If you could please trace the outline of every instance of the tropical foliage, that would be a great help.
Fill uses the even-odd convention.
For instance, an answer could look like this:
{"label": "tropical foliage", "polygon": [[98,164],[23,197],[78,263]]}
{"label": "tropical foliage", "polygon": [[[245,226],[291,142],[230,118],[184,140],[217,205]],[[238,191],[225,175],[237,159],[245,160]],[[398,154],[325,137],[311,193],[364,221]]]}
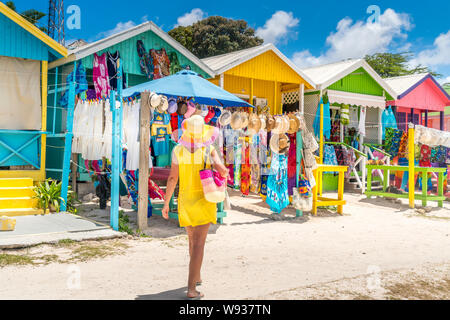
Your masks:
{"label": "tropical foliage", "polygon": [[[62,183],[56,181],[49,178],[49,179],[39,183],[34,189],[35,194],[33,198],[37,199],[39,207],[44,210],[44,212],[48,210],[56,212],[60,212],[61,204],[64,200],[61,196],[61,189]],[[70,185],[69,187],[67,203],[67,212],[76,213],[75,203],[78,202],[75,192],[72,191]]]}
{"label": "tropical foliage", "polygon": [[383,78],[387,78],[407,75],[421,73],[430,73],[434,76],[440,77],[441,75],[431,70],[427,67],[422,65],[412,66],[410,64],[413,54],[409,52],[402,53],[378,53],[371,55],[366,55],[364,59],[368,62],[371,67]]}
{"label": "tropical foliage", "polygon": [[[47,32],[47,28],[43,26],[40,25],[41,19],[46,16],[46,14],[37,10],[33,9],[28,9],[30,10],[23,11],[22,13],[18,13],[34,25],[36,25],[41,31],[46,32]],[[11,9],[17,12],[15,3],[12,1],[7,1],[5,4]]]}
{"label": "tropical foliage", "polygon": [[169,35],[179,42],[198,57],[203,58],[231,52],[256,46],[262,44],[263,40],[255,35],[255,30],[249,27],[246,21],[242,20],[235,20],[217,16],[212,16],[197,22],[190,26],[179,26],[169,31]]}

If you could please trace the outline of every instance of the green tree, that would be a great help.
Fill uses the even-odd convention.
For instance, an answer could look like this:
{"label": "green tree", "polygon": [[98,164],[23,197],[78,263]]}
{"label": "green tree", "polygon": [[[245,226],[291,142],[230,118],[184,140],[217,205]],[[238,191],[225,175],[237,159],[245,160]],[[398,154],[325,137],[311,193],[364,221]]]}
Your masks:
{"label": "green tree", "polygon": [[[38,24],[42,18],[46,16],[46,14],[37,10],[33,9],[29,9],[19,14],[25,18],[27,20],[34,25],[36,25],[41,31],[46,32],[47,32],[47,28],[42,26],[39,26]],[[9,1],[5,3],[10,9],[17,12],[16,7],[13,1]]]}
{"label": "green tree", "polygon": [[428,67],[420,65],[413,67],[409,66],[409,61],[413,58],[413,54],[409,52],[405,52],[403,53],[378,53],[371,55],[366,55],[364,59],[365,59],[372,68],[383,78],[387,78],[406,75],[412,74],[423,73],[431,73],[433,76],[440,77],[441,75],[431,70]]}
{"label": "green tree", "polygon": [[217,16],[212,16],[197,22],[190,26],[179,26],[169,31],[169,35],[179,42],[198,57],[203,58],[231,52],[256,46],[262,44],[263,40],[255,35],[255,30],[248,26],[247,22],[243,20],[235,20]]}

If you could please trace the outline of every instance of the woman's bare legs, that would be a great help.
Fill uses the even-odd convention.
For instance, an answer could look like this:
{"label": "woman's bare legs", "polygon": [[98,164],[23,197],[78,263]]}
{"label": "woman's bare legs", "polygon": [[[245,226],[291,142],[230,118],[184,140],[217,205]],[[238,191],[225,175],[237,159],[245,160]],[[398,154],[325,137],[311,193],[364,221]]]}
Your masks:
{"label": "woman's bare legs", "polygon": [[196,284],[200,279],[200,275],[201,269],[204,253],[204,248],[210,224],[200,226],[192,227],[186,227],[189,239],[190,247],[190,260],[189,269],[188,286],[188,290],[187,297],[197,297],[200,293],[196,289]]}
{"label": "woman's bare legs", "polygon": [[[191,227],[187,227],[186,230],[188,235],[189,245],[189,256],[192,257],[193,243],[193,239],[192,232],[193,228]],[[199,274],[199,276],[197,280],[196,279],[196,284],[198,284],[202,282],[201,278],[201,274]]]}

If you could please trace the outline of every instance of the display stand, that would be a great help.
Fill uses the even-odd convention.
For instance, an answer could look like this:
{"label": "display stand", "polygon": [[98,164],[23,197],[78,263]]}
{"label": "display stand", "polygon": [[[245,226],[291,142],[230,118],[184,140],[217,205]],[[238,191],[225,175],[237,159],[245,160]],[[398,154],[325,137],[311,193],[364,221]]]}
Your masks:
{"label": "display stand", "polygon": [[[426,206],[428,201],[437,201],[439,207],[443,207],[443,202],[446,198],[443,191],[444,175],[448,168],[419,167],[415,167],[413,178],[416,175],[422,176],[422,194],[414,194],[414,198],[422,201],[422,206]],[[409,172],[409,167],[405,166],[372,165],[367,165],[368,172],[367,183],[368,184],[366,194],[368,198],[375,196],[394,198],[410,198],[409,191],[408,189],[408,193],[399,194],[386,192],[389,183],[387,183],[390,172]],[[383,174],[383,191],[371,191],[372,175],[372,170],[380,170]],[[438,187],[437,185],[438,195],[428,195],[428,173],[434,173],[438,174]]]}
{"label": "display stand", "polygon": [[[367,197],[376,196],[380,196],[394,198],[408,198],[410,209],[415,207],[414,201],[417,199],[421,200],[423,206],[427,206],[427,201],[437,201],[439,207],[443,207],[443,202],[446,198],[444,194],[444,175],[448,168],[418,167],[414,167],[414,137],[415,133],[414,129],[414,125],[410,124],[408,132],[408,166],[393,166],[371,165],[367,165],[368,173],[368,188],[366,192]],[[408,193],[399,194],[386,192],[388,184],[389,171],[399,171],[408,172]],[[372,174],[372,170],[379,170],[383,171],[383,192],[371,191]],[[427,184],[428,180],[428,173],[434,173],[438,174],[438,182],[437,191],[438,195],[428,195],[428,188]],[[415,194],[415,177],[416,173],[422,175],[422,194]]]}
{"label": "display stand", "polygon": [[[316,216],[318,207],[337,206],[337,212],[342,215],[343,213],[343,207],[347,202],[343,199],[344,191],[344,175],[348,168],[347,166],[343,166],[327,165],[319,164],[317,169],[313,171],[316,184],[312,190],[313,196],[313,206],[312,213]],[[318,178],[322,176],[324,172],[338,172],[339,176],[338,185],[338,198],[336,199],[320,196],[320,191],[322,188],[321,182],[322,180]]]}

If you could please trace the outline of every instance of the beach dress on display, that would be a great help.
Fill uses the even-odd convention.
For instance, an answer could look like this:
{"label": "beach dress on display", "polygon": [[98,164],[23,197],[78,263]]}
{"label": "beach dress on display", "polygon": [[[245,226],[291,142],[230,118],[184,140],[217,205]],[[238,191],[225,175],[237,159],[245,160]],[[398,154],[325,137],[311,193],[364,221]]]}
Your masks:
{"label": "beach dress on display", "polygon": [[244,138],[246,139],[242,145],[242,155],[241,176],[241,193],[244,195],[249,195],[250,187],[251,180],[250,179],[251,168],[250,163],[250,150],[248,142],[248,138]]}
{"label": "beach dress on display", "polygon": [[110,88],[109,78],[108,71],[106,53],[104,53],[100,56],[97,55],[97,53],[94,53],[93,72],[93,80],[96,93],[96,97],[99,99],[104,97],[107,98],[109,94]]}
{"label": "beach dress on display", "polygon": [[288,136],[290,140],[290,145],[288,153],[288,190],[289,196],[293,196],[293,189],[296,187],[297,183],[297,154],[296,133],[292,134],[288,134]]}
{"label": "beach dress on display", "polygon": [[141,72],[146,76],[148,80],[153,80],[153,72],[154,72],[152,59],[150,56],[149,52],[147,52],[143,43],[142,40],[137,40],[137,50],[139,58]]}
{"label": "beach dress on display", "polygon": [[287,170],[287,157],[284,155],[277,155],[279,154],[273,156],[272,162],[271,166],[274,173],[268,177],[267,186],[267,194],[266,201],[272,211],[279,213],[285,208],[289,205],[288,183]]}
{"label": "beach dress on display", "polygon": [[165,49],[163,48],[159,50],[151,49],[150,51],[151,59],[152,57],[154,71],[153,72],[153,79],[159,79],[170,75],[170,61]]}
{"label": "beach dress on display", "polygon": [[[114,90],[117,90],[117,85],[118,69],[118,60],[120,59],[120,55],[119,51],[117,51],[114,53],[107,52],[107,67],[108,71],[110,88]],[[123,87],[124,88],[126,88],[126,77],[122,75]]]}

